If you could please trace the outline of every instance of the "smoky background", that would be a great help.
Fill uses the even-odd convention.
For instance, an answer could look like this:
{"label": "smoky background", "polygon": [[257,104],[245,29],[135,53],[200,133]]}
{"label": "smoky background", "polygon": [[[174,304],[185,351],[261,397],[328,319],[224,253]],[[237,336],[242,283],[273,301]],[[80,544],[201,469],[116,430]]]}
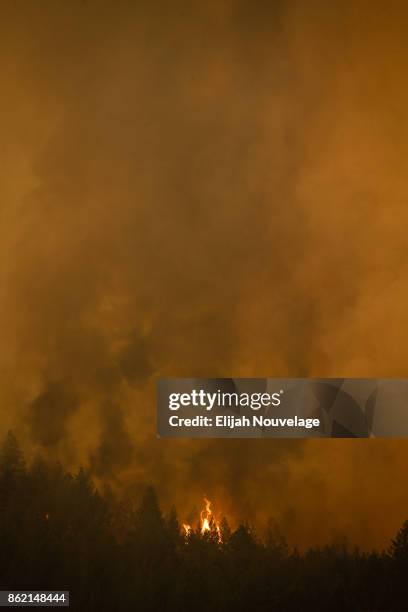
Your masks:
{"label": "smoky background", "polygon": [[406,376],[407,341],[406,234],[407,85],[406,6],[404,2],[247,2],[243,0],[175,2],[82,1],[29,3],[18,0],[0,5],[1,143],[0,220],[0,407],[2,430],[13,429],[28,453],[45,455],[73,469],[82,464],[90,468],[100,488],[108,484],[120,495],[137,495],[146,482],[154,482],[166,507],[174,502],[184,516],[207,495],[233,520],[248,518],[260,527],[271,514],[298,546],[324,542],[347,533],[352,541],[365,547],[385,544],[406,516],[408,493],[403,484],[408,465],[406,441],[156,440],[154,382],[158,376],[236,377],[289,376]]}

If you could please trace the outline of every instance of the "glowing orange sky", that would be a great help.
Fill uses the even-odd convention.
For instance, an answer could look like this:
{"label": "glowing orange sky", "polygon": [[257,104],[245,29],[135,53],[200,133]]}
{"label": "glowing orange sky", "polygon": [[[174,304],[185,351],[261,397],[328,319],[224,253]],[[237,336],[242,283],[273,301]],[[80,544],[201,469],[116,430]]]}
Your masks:
{"label": "glowing orange sky", "polygon": [[163,441],[155,438],[154,379],[158,376],[407,376],[408,343],[407,238],[407,85],[406,5],[401,2],[260,2],[234,1],[137,3],[120,1],[16,2],[3,6],[0,24],[1,124],[0,239],[0,405],[3,431],[12,426],[29,453],[42,452],[72,467],[85,462],[99,480],[131,493],[147,480],[155,482],[166,505],[175,502],[185,518],[206,494],[235,519],[251,516],[257,524],[275,515],[296,544],[323,542],[347,532],[352,540],[365,546],[384,544],[408,514],[408,490],[404,485],[408,464],[408,444],[404,441]]}

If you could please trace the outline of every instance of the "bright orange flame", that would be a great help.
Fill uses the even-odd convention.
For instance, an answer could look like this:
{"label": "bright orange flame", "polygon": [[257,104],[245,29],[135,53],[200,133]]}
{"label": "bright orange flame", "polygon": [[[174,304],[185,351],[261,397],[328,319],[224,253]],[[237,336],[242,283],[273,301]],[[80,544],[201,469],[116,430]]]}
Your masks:
{"label": "bright orange flame", "polygon": [[192,528],[191,527],[189,524],[183,523],[183,527],[185,534],[186,538],[190,533]]}
{"label": "bright orange flame", "polygon": [[212,519],[211,502],[206,498],[204,498],[205,506],[205,507],[201,512],[200,516],[201,520],[201,534],[203,535],[205,532],[210,531],[210,524]]}
{"label": "bright orange flame", "polygon": [[[203,535],[208,532],[214,529],[217,533],[219,542],[222,542],[221,531],[219,524],[216,520],[211,509],[211,502],[206,498],[204,498],[205,507],[200,514],[200,525],[199,527],[201,535]],[[184,534],[187,538],[192,531],[192,527],[188,523],[183,523]]]}

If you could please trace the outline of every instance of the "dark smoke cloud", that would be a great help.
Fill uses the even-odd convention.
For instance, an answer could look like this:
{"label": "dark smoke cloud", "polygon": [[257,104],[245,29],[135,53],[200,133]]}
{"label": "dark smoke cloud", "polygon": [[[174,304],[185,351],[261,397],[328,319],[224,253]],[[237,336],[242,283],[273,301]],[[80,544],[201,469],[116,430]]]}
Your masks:
{"label": "dark smoke cloud", "polygon": [[48,388],[33,400],[29,409],[30,427],[33,439],[46,447],[53,446],[62,440],[66,434],[65,421],[68,417],[68,415],[78,408],[78,402],[76,398],[63,388],[59,383],[50,384]]}
{"label": "dark smoke cloud", "polygon": [[0,67],[7,93],[0,101],[2,136],[1,160],[0,297],[2,336],[0,403],[4,428],[14,427],[31,453],[46,452],[71,467],[86,463],[101,483],[110,482],[120,491],[138,492],[142,483],[153,480],[167,505],[175,501],[186,517],[205,493],[236,520],[249,515],[259,525],[272,513],[298,544],[326,541],[345,531],[360,545],[383,544],[407,513],[408,497],[400,488],[408,457],[404,442],[165,441],[155,439],[154,377],[159,376],[344,376],[397,376],[406,374],[406,171],[406,73],[405,6],[399,2],[260,2],[237,0],[186,2],[74,1],[62,4],[41,0],[35,3],[13,2],[4,7],[0,27]]}
{"label": "dark smoke cloud", "polygon": [[104,406],[103,413],[103,418],[104,424],[99,443],[95,451],[90,455],[90,466],[93,473],[97,476],[107,476],[115,479],[115,473],[128,465],[133,460],[133,444],[130,436],[126,429],[121,408],[115,405]]}

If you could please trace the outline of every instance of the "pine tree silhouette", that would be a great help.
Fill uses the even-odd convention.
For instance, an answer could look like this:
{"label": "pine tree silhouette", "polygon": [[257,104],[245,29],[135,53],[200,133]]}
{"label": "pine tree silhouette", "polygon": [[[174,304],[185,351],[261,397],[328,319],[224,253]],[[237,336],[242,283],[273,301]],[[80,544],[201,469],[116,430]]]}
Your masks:
{"label": "pine tree silhouette", "polygon": [[164,518],[154,487],[147,487],[135,510],[130,501],[116,500],[112,490],[103,497],[96,489],[89,471],[82,469],[71,475],[61,465],[38,459],[27,467],[15,436],[9,432],[0,448],[0,579],[3,589],[65,589],[71,591],[71,609],[83,612],[127,611],[202,612],[212,609],[221,612],[256,610],[262,612],[273,610],[292,611],[349,611],[386,610],[401,612],[407,610],[408,540],[408,520],[399,529],[387,552],[364,553],[341,542],[302,552],[290,549],[277,524],[269,520],[263,541],[246,523],[232,530],[224,518],[219,529],[210,519],[208,530],[194,529],[187,538],[180,527],[175,507]]}
{"label": "pine tree silhouette", "polygon": [[398,565],[408,568],[408,520],[406,520],[400,529],[397,533],[395,537],[391,542],[390,553],[394,561],[398,563]]}

